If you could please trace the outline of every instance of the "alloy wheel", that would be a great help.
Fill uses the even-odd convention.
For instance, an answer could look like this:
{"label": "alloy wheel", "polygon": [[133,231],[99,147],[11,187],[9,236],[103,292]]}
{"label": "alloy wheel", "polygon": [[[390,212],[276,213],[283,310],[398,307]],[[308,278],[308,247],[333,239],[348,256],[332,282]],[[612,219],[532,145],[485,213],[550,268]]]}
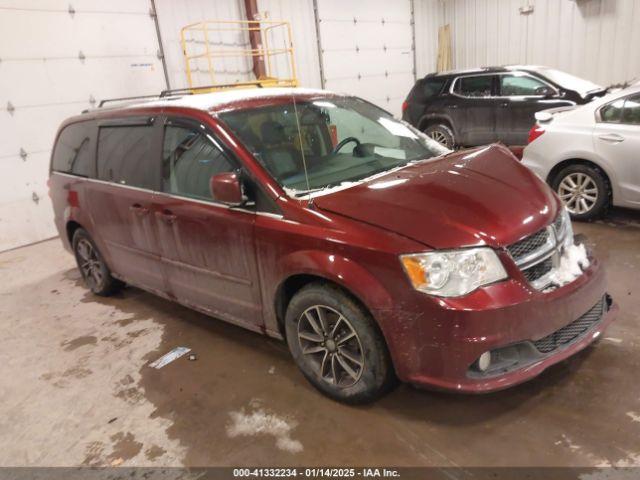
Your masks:
{"label": "alloy wheel", "polygon": [[429,133],[430,138],[431,138],[447,148],[449,147],[448,142],[447,136],[444,133],[437,130],[434,130],[430,132]]}
{"label": "alloy wheel", "polygon": [[79,261],[80,269],[85,280],[91,289],[99,287],[102,283],[104,278],[104,274],[101,263],[93,246],[87,239],[83,238],[78,241],[76,249]]}
{"label": "alloy wheel", "polygon": [[298,322],[298,338],[302,354],[309,357],[309,361],[321,378],[329,384],[344,388],[354,385],[360,378],[364,369],[365,363],[362,345],[356,331],[346,317],[330,307],[321,305],[316,305],[309,308],[302,313]]}
{"label": "alloy wheel", "polygon": [[558,186],[558,193],[561,199],[565,204],[570,213],[580,215],[589,212],[595,205],[598,199],[599,192],[596,183],[590,176],[579,172],[569,174],[563,179]]}

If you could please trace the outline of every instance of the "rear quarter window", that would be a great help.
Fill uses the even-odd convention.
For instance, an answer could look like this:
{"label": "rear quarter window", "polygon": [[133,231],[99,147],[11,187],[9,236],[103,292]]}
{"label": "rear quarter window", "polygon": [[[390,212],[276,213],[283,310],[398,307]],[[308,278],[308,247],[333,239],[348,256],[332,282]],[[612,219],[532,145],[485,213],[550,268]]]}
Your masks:
{"label": "rear quarter window", "polygon": [[480,75],[474,76],[460,77],[455,81],[454,92],[462,96],[472,98],[486,98],[492,96],[493,80],[495,76],[491,75]]}
{"label": "rear quarter window", "polygon": [[439,95],[447,81],[446,78],[430,78],[428,79],[424,79],[417,82],[410,93],[409,98],[412,101],[422,103],[427,101]]}
{"label": "rear quarter window", "polygon": [[94,143],[93,136],[94,126],[93,122],[81,122],[69,125],[63,129],[59,136],[55,146],[52,161],[51,170],[58,172],[72,174],[85,177],[90,177],[94,176],[94,164],[93,159]]}
{"label": "rear quarter window", "polygon": [[159,175],[159,163],[154,146],[154,125],[124,125],[122,126],[100,126],[98,136],[97,175],[100,180],[147,189],[153,189],[157,187]]}

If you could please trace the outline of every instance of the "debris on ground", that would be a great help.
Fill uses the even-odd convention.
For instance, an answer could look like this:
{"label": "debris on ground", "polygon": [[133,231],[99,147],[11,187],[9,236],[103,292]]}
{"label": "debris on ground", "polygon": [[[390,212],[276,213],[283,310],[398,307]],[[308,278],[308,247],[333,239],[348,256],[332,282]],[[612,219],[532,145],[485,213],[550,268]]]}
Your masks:
{"label": "debris on ground", "polygon": [[181,357],[187,353],[191,351],[191,349],[187,347],[177,347],[153,362],[148,365],[151,367],[157,369],[159,369]]}

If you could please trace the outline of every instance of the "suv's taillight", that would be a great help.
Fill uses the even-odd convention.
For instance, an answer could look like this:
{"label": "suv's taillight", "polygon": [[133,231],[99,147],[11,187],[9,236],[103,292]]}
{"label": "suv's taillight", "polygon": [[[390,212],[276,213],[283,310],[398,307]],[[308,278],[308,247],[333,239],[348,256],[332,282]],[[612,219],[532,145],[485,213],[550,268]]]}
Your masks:
{"label": "suv's taillight", "polygon": [[542,135],[545,131],[545,129],[539,125],[535,124],[531,129],[528,136],[528,144],[532,143],[535,140]]}
{"label": "suv's taillight", "polygon": [[402,105],[401,109],[402,107],[402,112],[405,112],[407,109],[409,105],[407,101],[405,101],[407,100],[403,101]]}

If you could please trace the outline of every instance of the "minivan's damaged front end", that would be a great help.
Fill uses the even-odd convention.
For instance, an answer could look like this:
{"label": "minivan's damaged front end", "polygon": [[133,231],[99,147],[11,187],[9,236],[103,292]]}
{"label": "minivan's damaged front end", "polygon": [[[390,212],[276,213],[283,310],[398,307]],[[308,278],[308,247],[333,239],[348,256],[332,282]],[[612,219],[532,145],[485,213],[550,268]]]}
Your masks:
{"label": "minivan's damaged front end", "polygon": [[399,256],[396,270],[387,272],[381,280],[393,301],[393,307],[372,312],[384,332],[399,377],[404,381],[423,386],[474,393],[498,390],[526,381],[595,341],[612,320],[617,309],[606,292],[605,275],[601,264],[582,243],[575,240],[570,220],[558,199],[547,186],[511,157],[504,147],[492,146],[471,151],[459,152],[406,168],[368,183],[313,199],[319,208],[398,233],[424,245],[424,250]]}

